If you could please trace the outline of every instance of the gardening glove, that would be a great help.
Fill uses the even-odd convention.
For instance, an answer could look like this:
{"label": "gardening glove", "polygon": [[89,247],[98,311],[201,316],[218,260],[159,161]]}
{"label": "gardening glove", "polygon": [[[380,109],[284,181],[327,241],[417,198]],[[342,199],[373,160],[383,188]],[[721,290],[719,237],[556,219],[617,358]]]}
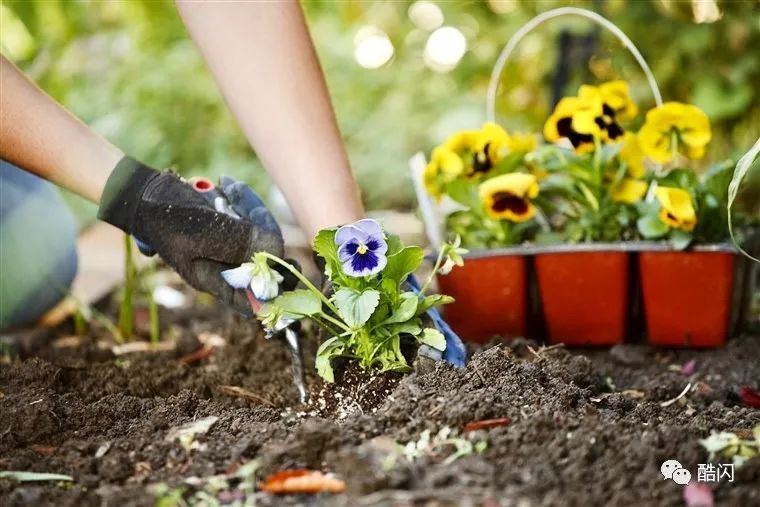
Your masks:
{"label": "gardening glove", "polygon": [[[126,156],[119,162],[107,181],[98,213],[98,218],[115,226],[136,238],[142,251],[148,253],[155,252],[194,288],[209,293],[249,317],[252,311],[244,290],[235,290],[224,281],[219,273],[248,261],[254,252],[265,251],[281,257],[283,253],[283,239],[279,227],[260,199],[247,185],[228,178],[222,178],[221,185],[224,199],[217,206],[172,172],[156,170]],[[233,211],[223,209],[225,202]]]}
{"label": "gardening glove", "polygon": [[[424,344],[418,349],[418,356],[431,359],[435,361],[442,359],[457,367],[464,367],[466,360],[466,350],[464,344],[458,336],[443,319],[439,311],[435,308],[431,308],[427,310],[426,315],[430,320],[434,327],[444,335],[446,342],[445,350],[442,352]],[[415,293],[420,294],[420,285],[414,276],[410,275],[407,279],[406,282]]]}

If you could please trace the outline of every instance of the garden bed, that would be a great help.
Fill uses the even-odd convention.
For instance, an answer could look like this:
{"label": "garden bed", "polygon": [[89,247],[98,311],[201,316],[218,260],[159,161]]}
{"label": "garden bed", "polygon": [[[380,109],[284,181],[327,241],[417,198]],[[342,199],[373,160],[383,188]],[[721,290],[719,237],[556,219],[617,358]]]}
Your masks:
{"label": "garden bed", "polygon": [[[256,493],[258,505],[388,505],[401,502],[420,505],[459,505],[469,499],[489,505],[683,505],[681,486],[661,478],[660,463],[675,458],[695,475],[698,463],[707,463],[707,454],[697,441],[713,430],[745,431],[760,424],[760,410],[743,406],[736,389],[760,380],[759,336],[745,336],[729,341],[725,348],[707,351],[663,350],[628,343],[606,350],[541,349],[531,342],[518,342],[511,348],[497,341],[476,350],[465,370],[438,363],[434,370],[402,376],[366,376],[352,371],[346,381],[324,386],[313,372],[314,342],[304,344],[312,403],[299,406],[291,381],[289,352],[280,343],[266,341],[252,324],[221,308],[195,306],[193,310],[167,312],[162,321],[176,338],[176,349],[160,352],[139,352],[116,356],[93,339],[63,339],[38,351],[38,357],[0,365],[0,469],[71,474],[74,482],[20,483],[0,479],[0,505],[154,505],[154,484],[183,489],[185,499],[208,486],[206,478],[223,474],[233,475],[240,466],[257,459],[260,477],[284,469],[306,468],[336,473],[346,484],[345,494],[278,496]],[[467,434],[487,442],[486,449],[444,464],[451,451],[422,455],[413,461],[394,455],[395,443],[417,442],[425,429],[435,434],[445,426],[461,431],[465,424],[492,418],[509,418],[495,427]],[[760,458],[754,458],[737,471],[735,483],[714,485],[717,505],[747,505],[760,503]],[[166,438],[172,429],[207,416],[218,418],[206,433],[184,443]],[[679,395],[690,382],[695,388],[678,401],[661,406]],[[203,346],[199,339],[215,346],[210,353],[191,355]],[[694,374],[684,375],[682,366],[694,358]],[[217,498],[234,499],[233,489],[222,489]]]}

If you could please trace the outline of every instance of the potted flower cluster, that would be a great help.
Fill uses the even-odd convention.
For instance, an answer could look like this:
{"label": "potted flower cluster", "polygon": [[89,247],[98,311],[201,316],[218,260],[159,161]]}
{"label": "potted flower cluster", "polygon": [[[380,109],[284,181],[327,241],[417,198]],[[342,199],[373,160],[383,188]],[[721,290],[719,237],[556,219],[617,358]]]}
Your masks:
{"label": "potted flower cluster", "polygon": [[[489,122],[481,130],[456,133],[434,150],[424,172],[424,187],[445,215],[444,231],[461,236],[464,247],[474,250],[466,266],[453,275],[438,277],[441,291],[458,299],[446,312],[456,330],[469,339],[481,340],[495,333],[508,336],[524,335],[528,303],[528,257],[534,257],[537,285],[549,340],[571,344],[610,345],[624,340],[631,308],[632,264],[638,261],[649,340],[657,344],[707,346],[721,344],[727,334],[735,259],[733,250],[726,247],[683,252],[695,245],[722,243],[727,239],[727,190],[734,166],[728,162],[717,164],[698,175],[692,162],[702,158],[711,137],[709,118],[695,106],[671,101],[649,110],[642,119],[625,81],[611,81],[598,86],[582,85],[575,96],[562,98],[544,124],[543,135],[546,142],[539,145],[534,135],[512,134]],[[466,322],[474,314],[481,318],[476,324]]]}
{"label": "potted flower cluster", "polygon": [[[382,372],[409,370],[408,358],[413,357],[420,345],[429,347],[454,364],[463,364],[465,351],[447,348],[446,338],[427,316],[427,310],[452,301],[452,297],[435,294],[424,295],[434,274],[418,289],[409,278],[423,261],[423,250],[416,246],[404,246],[398,237],[386,233],[377,221],[366,219],[335,229],[325,229],[319,232],[313,243],[314,252],[324,260],[326,283],[332,290],[325,293],[308,280],[297,268],[285,260],[266,252],[255,253],[248,263],[221,273],[228,284],[235,288],[249,291],[254,305],[264,302],[255,312],[267,330],[279,330],[295,320],[307,318],[321,327],[328,337],[318,348],[315,365],[320,376],[329,383],[334,381],[333,363],[339,358],[356,362],[362,369],[377,369]],[[443,246],[434,269],[448,271],[455,265],[461,265],[464,251],[457,243]],[[301,281],[304,287],[280,293],[281,275],[271,265],[280,265]]]}
{"label": "potted flower cluster", "polygon": [[[537,176],[525,168],[525,156],[537,146],[533,135],[509,135],[497,124],[487,123],[479,130],[459,132],[434,149],[424,173],[424,185],[429,194],[450,211],[446,217],[446,230],[460,238],[466,248],[483,250],[520,244],[534,236],[537,229],[535,200],[539,191]],[[452,326],[471,340],[484,340],[494,335],[524,335],[526,331],[527,299],[527,264],[524,256],[502,251],[495,255],[470,256],[466,266],[438,279],[440,289],[443,293],[460,295],[457,304],[449,307],[446,317]]]}

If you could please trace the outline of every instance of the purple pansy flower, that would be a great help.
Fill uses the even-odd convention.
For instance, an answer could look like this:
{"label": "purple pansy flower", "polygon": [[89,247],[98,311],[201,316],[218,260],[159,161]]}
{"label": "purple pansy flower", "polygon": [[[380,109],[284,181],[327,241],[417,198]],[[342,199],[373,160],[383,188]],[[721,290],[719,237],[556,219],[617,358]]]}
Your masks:
{"label": "purple pansy flower", "polygon": [[371,219],[363,219],[352,224],[341,227],[336,231],[335,242],[339,245],[338,252],[339,259],[342,264],[344,273],[352,277],[356,277],[373,275],[383,270],[387,263],[386,253],[388,248],[382,229],[378,222]]}

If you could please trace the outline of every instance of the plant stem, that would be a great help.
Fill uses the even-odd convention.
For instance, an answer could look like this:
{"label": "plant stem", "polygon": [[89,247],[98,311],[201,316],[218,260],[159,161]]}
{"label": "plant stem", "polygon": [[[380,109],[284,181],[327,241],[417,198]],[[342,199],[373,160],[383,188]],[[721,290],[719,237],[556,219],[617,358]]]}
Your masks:
{"label": "plant stem", "polygon": [[332,335],[335,336],[339,334],[337,331],[325,322],[323,322],[320,316],[316,315],[311,315],[310,318],[320,326],[323,328]]}
{"label": "plant stem", "polygon": [[136,275],[132,252],[132,241],[130,235],[124,234],[124,241],[125,262],[124,266],[125,280],[122,299],[119,312],[119,327],[122,337],[127,340],[132,339],[133,325],[133,301],[134,287]]}
{"label": "plant stem", "polygon": [[337,309],[327,297],[308,280],[303,274],[290,264],[276,256],[267,252],[260,252],[264,257],[273,261],[279,264],[287,269],[310,290],[316,294],[330,310],[336,314],[340,314]]}
{"label": "plant stem", "polygon": [[435,275],[438,271],[442,265],[443,259],[447,250],[447,244],[444,244],[441,248],[433,268],[427,279],[424,284],[420,289],[419,294],[424,296],[425,291],[432,281]]}
{"label": "plant stem", "polygon": [[148,299],[150,343],[156,344],[160,342],[160,326],[158,306],[153,295],[155,284],[156,262],[151,262],[141,278],[142,290]]}
{"label": "plant stem", "polygon": [[81,311],[77,310],[74,314],[74,334],[77,336],[82,336],[86,334],[87,330],[87,322],[85,317]]}
{"label": "plant stem", "polygon": [[339,320],[323,312],[322,311],[321,318],[322,318],[344,330],[345,331],[352,331],[352,329],[346,325],[346,324]]}

